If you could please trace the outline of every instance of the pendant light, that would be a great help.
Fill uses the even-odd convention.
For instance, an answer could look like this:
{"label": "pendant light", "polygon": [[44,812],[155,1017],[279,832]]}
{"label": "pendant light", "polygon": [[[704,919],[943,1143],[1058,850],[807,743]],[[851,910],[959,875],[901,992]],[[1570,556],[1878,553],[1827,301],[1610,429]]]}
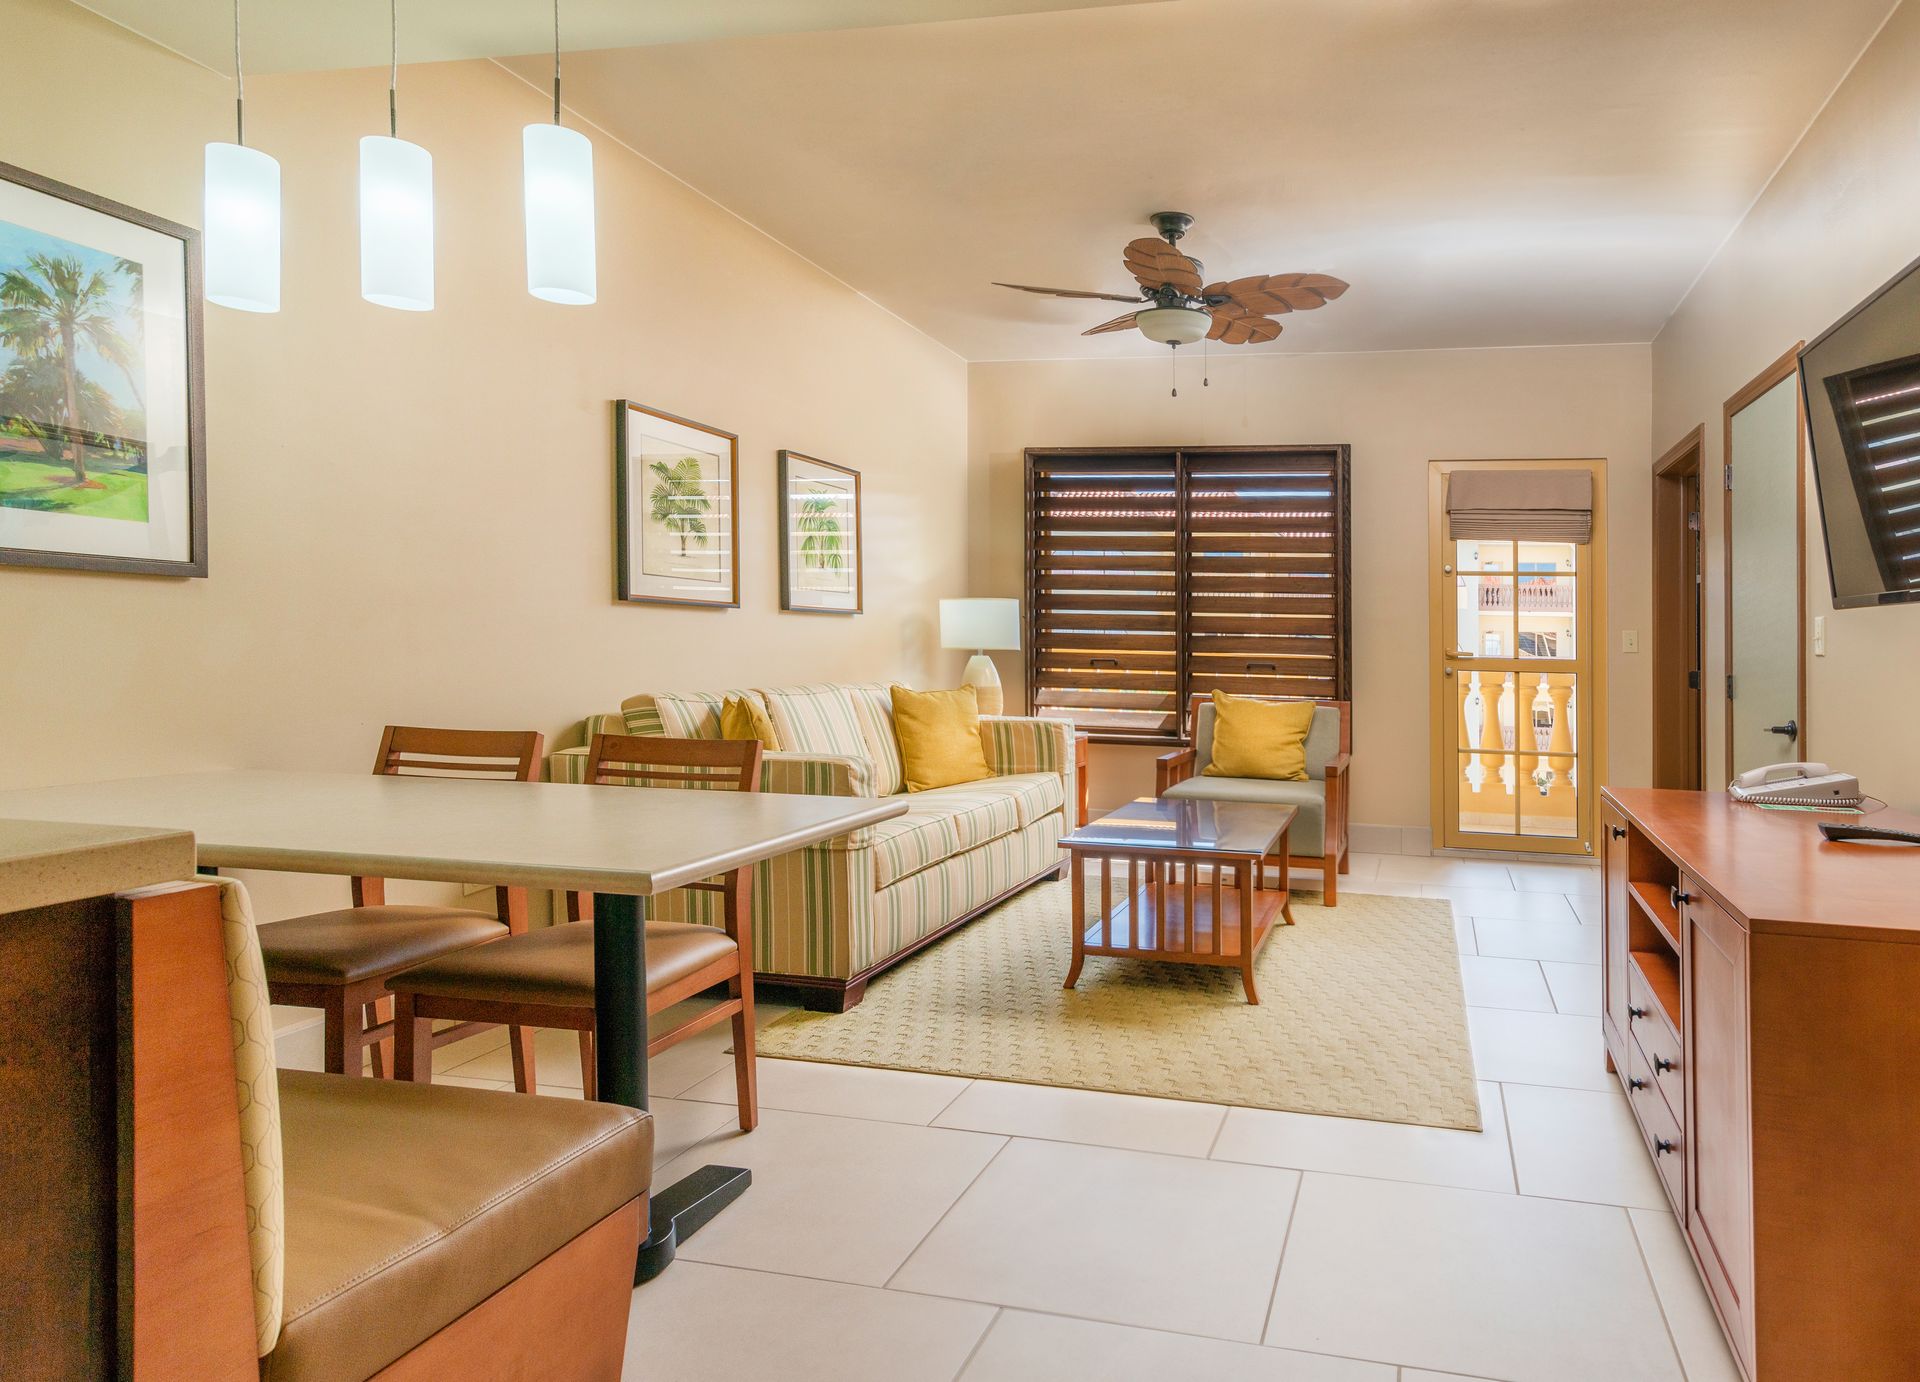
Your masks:
{"label": "pendant light", "polygon": [[559,0],[553,0],[554,49],[553,122],[529,124],[523,131],[523,150],[527,283],[529,294],[546,301],[570,305],[595,303],[597,292],[594,191],[591,142],[581,133],[561,126]]}
{"label": "pendant light", "polygon": [[422,147],[397,138],[397,0],[390,0],[390,39],[389,136],[366,136],[360,140],[359,197],[362,296],[373,304],[404,310],[429,312],[434,305],[432,156]]}
{"label": "pendant light", "polygon": [[206,300],[218,305],[258,313],[276,313],[280,306],[281,213],[280,166],[273,157],[244,145],[244,78],[241,58],[239,0],[234,1],[234,65],[236,85],[236,139],[234,143],[210,142],[205,148],[203,229]]}

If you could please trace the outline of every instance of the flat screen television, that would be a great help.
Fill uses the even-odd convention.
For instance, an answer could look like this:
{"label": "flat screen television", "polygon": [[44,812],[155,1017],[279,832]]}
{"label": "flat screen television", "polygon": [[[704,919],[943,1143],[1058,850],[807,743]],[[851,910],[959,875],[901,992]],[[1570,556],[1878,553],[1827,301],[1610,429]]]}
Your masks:
{"label": "flat screen television", "polygon": [[1808,424],[1834,604],[1846,608],[1920,600],[1920,261],[1916,261],[1800,352],[1799,373]]}

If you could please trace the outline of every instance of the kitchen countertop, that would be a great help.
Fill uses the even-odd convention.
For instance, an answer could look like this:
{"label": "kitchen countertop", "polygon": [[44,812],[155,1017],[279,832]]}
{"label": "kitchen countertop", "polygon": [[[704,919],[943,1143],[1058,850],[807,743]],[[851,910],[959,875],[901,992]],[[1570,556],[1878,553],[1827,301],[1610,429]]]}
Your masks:
{"label": "kitchen countertop", "polygon": [[194,837],[185,830],[28,820],[0,819],[0,915],[192,877],[195,866]]}

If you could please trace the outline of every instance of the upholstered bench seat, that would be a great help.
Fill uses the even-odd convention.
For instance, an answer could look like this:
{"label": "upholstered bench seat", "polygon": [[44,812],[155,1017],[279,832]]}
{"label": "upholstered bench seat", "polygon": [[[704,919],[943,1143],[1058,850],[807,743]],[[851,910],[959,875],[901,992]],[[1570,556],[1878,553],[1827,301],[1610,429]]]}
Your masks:
{"label": "upholstered bench seat", "polygon": [[288,1071],[278,1076],[285,1186],[284,1312],[279,1339],[260,1367],[267,1382],[368,1378],[644,1193],[650,1181],[653,1131],[648,1114],[615,1105],[540,1099],[494,1091],[369,1080]]}
{"label": "upholstered bench seat", "polygon": [[474,911],[432,906],[394,905],[342,909],[263,924],[258,928],[268,980],[274,984],[349,984],[395,972],[454,949],[496,940],[508,934],[508,926],[490,915]]}
{"label": "upholstered bench seat", "polygon": [[[388,982],[395,992],[488,1002],[523,1003],[592,1008],[594,1000],[593,922],[585,921],[549,926],[487,946],[456,952],[411,969]],[[732,954],[735,942],[718,928],[692,924],[649,921],[645,929],[648,990],[657,992]]]}
{"label": "upholstered bench seat", "polygon": [[1322,855],[1325,825],[1326,784],[1322,779],[1302,781],[1205,776],[1189,778],[1169,786],[1160,794],[1167,798],[1244,802],[1294,806],[1297,813],[1288,833],[1289,854],[1297,856],[1317,856]]}

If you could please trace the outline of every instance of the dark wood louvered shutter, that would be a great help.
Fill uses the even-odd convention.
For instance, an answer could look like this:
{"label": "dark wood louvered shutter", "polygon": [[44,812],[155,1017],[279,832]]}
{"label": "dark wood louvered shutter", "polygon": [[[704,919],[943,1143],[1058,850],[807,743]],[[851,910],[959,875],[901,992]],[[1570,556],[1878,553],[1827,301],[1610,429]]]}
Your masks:
{"label": "dark wood louvered shutter", "polygon": [[1888,592],[1920,589],[1920,355],[1826,378],[1825,382],[1840,430],[1849,470],[1882,586]]}
{"label": "dark wood louvered shutter", "polygon": [[1176,734],[1180,697],[1178,499],[1175,457],[1171,452],[1047,453],[1028,453],[1028,516],[1027,667],[1030,704],[1035,713],[1067,714],[1081,727],[1104,736],[1163,739]]}
{"label": "dark wood louvered shutter", "polygon": [[1186,560],[1190,694],[1206,695],[1217,689],[1235,694],[1348,698],[1346,490],[1344,456],[1334,449],[1289,449],[1183,453],[1188,525]]}
{"label": "dark wood louvered shutter", "polygon": [[1195,449],[1031,449],[1027,454],[1028,583],[1026,595],[1028,704],[1033,713],[1063,714],[1100,739],[1177,741],[1188,695],[1217,689],[1239,693],[1349,698],[1347,451],[1343,446]]}

